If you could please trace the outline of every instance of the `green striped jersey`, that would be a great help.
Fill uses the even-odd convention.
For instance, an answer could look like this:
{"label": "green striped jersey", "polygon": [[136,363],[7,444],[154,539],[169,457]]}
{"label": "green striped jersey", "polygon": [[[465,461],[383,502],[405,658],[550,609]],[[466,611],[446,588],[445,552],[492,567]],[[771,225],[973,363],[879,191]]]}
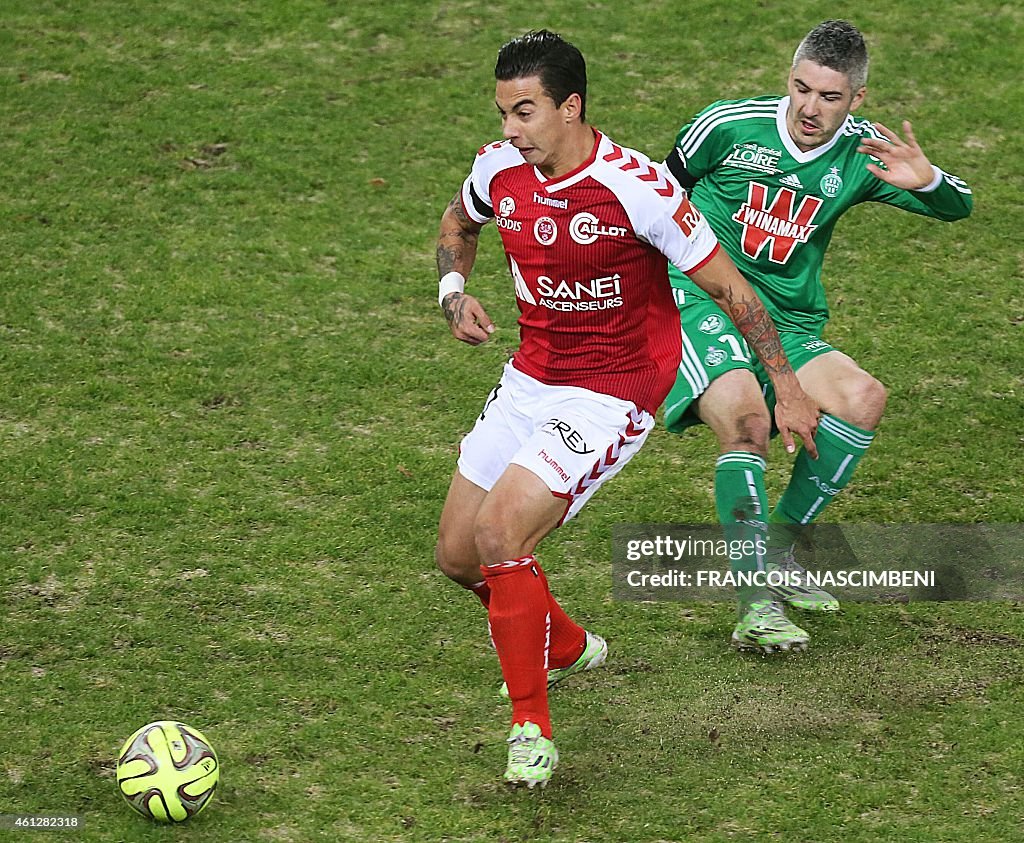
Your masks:
{"label": "green striped jersey", "polygon": [[[882,137],[869,121],[849,116],[829,143],[805,153],[794,144],[785,124],[789,98],[774,96],[712,103],[679,131],[675,148],[665,163],[684,187],[691,190],[691,200],[706,217],[728,254],[756,289],[779,328],[818,333],[829,318],[821,272],[825,253],[837,220],[851,205],[874,200],[937,219],[954,220],[968,216],[972,206],[971,191],[962,180],[936,168],[933,183],[920,192],[894,188],[872,175],[865,166],[874,159],[856,151],[862,137]],[[688,296],[708,297],[679,270],[671,269],[671,282]]]}

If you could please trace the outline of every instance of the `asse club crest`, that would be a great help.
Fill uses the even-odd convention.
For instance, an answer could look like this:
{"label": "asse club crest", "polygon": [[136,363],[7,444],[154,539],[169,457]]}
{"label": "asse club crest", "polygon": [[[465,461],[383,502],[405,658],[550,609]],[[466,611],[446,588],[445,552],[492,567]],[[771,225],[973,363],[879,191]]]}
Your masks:
{"label": "asse club crest", "polygon": [[823,194],[830,198],[834,198],[841,190],[843,186],[843,181],[839,174],[838,167],[831,167],[829,173],[822,177],[820,184],[820,188]]}
{"label": "asse club crest", "polygon": [[715,367],[724,362],[727,356],[726,351],[715,346],[712,346],[708,348],[704,361],[704,364],[709,367]]}

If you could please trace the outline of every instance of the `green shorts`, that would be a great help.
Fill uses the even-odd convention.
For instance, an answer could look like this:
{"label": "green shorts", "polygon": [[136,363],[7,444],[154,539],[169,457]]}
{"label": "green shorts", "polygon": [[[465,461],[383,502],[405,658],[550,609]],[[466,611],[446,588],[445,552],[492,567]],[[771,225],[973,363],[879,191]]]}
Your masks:
{"label": "green shorts", "polygon": [[[664,423],[669,432],[680,433],[689,427],[701,423],[692,405],[706,390],[714,379],[732,370],[748,370],[753,372],[762,388],[769,411],[773,415],[775,399],[770,379],[742,336],[723,312],[712,300],[689,298],[680,307],[682,335],[682,357],[675,383],[664,403]],[[815,333],[779,331],[783,348],[795,372],[816,356],[833,350],[832,346]]]}

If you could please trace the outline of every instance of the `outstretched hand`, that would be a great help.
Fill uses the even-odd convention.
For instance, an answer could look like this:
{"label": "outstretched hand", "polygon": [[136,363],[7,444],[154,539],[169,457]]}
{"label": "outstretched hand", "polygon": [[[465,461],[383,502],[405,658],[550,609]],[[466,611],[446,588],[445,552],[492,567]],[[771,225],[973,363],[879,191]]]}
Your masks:
{"label": "outstretched hand", "polygon": [[475,297],[459,292],[453,292],[444,297],[442,307],[451,332],[455,338],[474,346],[486,342],[495,329],[491,320]]}
{"label": "outstretched hand", "polygon": [[856,152],[873,156],[885,165],[884,169],[873,162],[867,164],[867,169],[877,178],[895,187],[908,190],[919,190],[927,186],[932,182],[934,175],[931,163],[922,151],[916,140],[910,121],[903,121],[902,125],[906,140],[880,123],[874,123],[875,128],[888,140],[867,137],[863,138]]}

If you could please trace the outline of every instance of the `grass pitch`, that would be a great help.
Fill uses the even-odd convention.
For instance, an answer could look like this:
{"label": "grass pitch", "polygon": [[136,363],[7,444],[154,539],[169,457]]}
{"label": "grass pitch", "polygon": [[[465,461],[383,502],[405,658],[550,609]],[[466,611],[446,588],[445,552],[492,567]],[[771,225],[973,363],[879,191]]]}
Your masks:
{"label": "grass pitch", "polygon": [[[554,589],[568,609],[611,642],[608,668],[578,678],[551,698],[563,765],[544,794],[507,794],[500,785],[508,711],[495,694],[500,677],[478,606],[432,568],[433,531],[458,447],[515,341],[514,304],[495,232],[485,233],[472,285],[500,326],[492,343],[474,350],[450,339],[435,301],[434,242],[439,217],[482,143],[499,136],[491,73],[496,49],[509,37],[542,25],[565,33],[589,58],[591,120],[618,141],[662,157],[683,121],[713,99],[782,91],[788,59],[801,35],[826,16],[848,16],[864,29],[873,58],[865,115],[894,126],[909,117],[927,154],[973,185],[977,209],[968,221],[948,226],[885,208],[858,208],[840,224],[825,270],[833,311],[828,337],[891,387],[879,439],[828,521],[1021,522],[1021,172],[1022,97],[1009,60],[1023,28],[1021,10],[999,2],[755,3],[550,4],[263,2],[216,8],[181,2],[9,2],[0,34],[3,283],[0,298],[0,814],[81,813],[83,841],[207,840],[978,841],[1021,837],[1023,618],[1016,604],[846,605],[840,618],[807,621],[814,647],[805,657],[768,660],[730,652],[731,605],[622,604],[610,601],[609,531],[616,522],[713,521],[713,443],[705,430],[680,439],[658,430],[628,470],[540,549]],[[113,756],[128,733],[156,718],[179,718],[203,730],[221,755],[222,789],[203,815],[176,830],[149,825],[123,805],[113,783]],[[768,477],[773,500],[788,476],[788,460],[777,450]]]}

